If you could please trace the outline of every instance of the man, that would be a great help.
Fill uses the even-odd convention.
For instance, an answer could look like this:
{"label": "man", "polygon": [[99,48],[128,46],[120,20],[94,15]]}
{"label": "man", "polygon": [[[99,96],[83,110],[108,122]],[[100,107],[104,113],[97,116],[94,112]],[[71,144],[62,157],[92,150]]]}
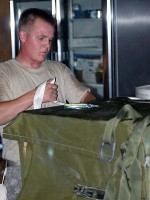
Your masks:
{"label": "man", "polygon": [[[32,8],[24,11],[20,17],[19,26],[19,30],[20,50],[16,58],[0,64],[0,114],[0,125],[4,126],[16,117],[21,112],[28,109],[33,109],[33,100],[38,85],[52,78],[56,80],[54,84],[47,83],[45,89],[43,100],[43,107],[50,107],[56,105],[53,101],[56,101],[73,103],[86,102],[95,98],[89,91],[89,89],[84,86],[76,79],[71,71],[63,64],[59,62],[45,60],[46,57],[50,49],[54,36],[54,31],[55,22],[51,15],[44,11],[39,9]],[[8,200],[15,200],[20,191],[21,187],[20,162],[18,144],[17,142],[3,139],[3,143],[4,147],[3,152],[3,158],[7,159],[9,165],[5,181],[8,192]]]}

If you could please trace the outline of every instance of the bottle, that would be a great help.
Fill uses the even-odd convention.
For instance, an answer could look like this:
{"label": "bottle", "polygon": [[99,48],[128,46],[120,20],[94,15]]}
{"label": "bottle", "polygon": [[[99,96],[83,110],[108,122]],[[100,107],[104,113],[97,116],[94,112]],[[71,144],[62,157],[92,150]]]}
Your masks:
{"label": "bottle", "polygon": [[81,16],[81,8],[80,4],[73,4],[73,18],[80,18]]}

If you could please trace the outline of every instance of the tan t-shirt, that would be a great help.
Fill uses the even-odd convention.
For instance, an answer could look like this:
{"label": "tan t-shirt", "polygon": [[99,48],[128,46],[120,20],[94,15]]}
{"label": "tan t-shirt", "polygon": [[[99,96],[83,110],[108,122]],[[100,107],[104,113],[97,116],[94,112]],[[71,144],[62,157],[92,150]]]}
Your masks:
{"label": "tan t-shirt", "polygon": [[[39,69],[35,69],[27,68],[14,59],[10,60],[0,64],[0,101],[5,101],[14,99],[22,95],[38,86],[40,84],[52,78],[56,79],[56,83],[58,86],[58,96],[57,101],[64,102],[68,101],[70,103],[80,103],[81,99],[89,89],[84,86],[75,78],[74,74],[70,71],[68,67],[63,64],[59,62],[53,61],[44,61]],[[4,147],[3,152],[3,158],[20,163],[19,154],[19,149],[17,141],[3,139],[3,143]],[[57,105],[51,102],[49,103],[44,103],[41,107],[49,107]],[[32,105],[29,109],[33,109]],[[2,129],[1,132],[2,135]]]}

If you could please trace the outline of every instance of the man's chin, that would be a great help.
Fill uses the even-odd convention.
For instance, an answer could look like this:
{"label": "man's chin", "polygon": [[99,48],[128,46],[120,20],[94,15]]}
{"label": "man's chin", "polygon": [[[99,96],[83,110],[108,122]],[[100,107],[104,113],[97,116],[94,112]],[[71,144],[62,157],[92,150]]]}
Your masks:
{"label": "man's chin", "polygon": [[46,57],[41,57],[38,59],[40,63],[41,62],[42,62],[46,60]]}

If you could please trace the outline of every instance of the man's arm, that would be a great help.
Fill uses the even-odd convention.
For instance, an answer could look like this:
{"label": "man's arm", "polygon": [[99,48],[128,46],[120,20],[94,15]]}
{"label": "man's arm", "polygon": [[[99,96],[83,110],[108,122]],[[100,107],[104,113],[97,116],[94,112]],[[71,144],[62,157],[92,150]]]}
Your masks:
{"label": "man's arm", "polygon": [[25,110],[32,105],[32,103],[34,95],[35,92],[32,91],[16,99],[8,101],[0,102],[0,125],[1,125],[5,124],[9,122],[13,119],[21,112]]}
{"label": "man's arm", "polygon": [[[14,119],[18,114],[28,109],[33,103],[34,96],[36,91],[36,87],[35,89],[30,91],[22,96],[19,97],[13,100],[8,101],[0,102],[0,125],[6,124],[7,123]],[[54,101],[57,99],[57,86],[54,84],[47,83],[46,86],[45,90],[44,95],[43,101],[44,103]]]}
{"label": "man's arm", "polygon": [[88,92],[82,97],[81,102],[81,103],[86,102],[93,100],[96,100],[96,97],[92,94],[89,92]]}

